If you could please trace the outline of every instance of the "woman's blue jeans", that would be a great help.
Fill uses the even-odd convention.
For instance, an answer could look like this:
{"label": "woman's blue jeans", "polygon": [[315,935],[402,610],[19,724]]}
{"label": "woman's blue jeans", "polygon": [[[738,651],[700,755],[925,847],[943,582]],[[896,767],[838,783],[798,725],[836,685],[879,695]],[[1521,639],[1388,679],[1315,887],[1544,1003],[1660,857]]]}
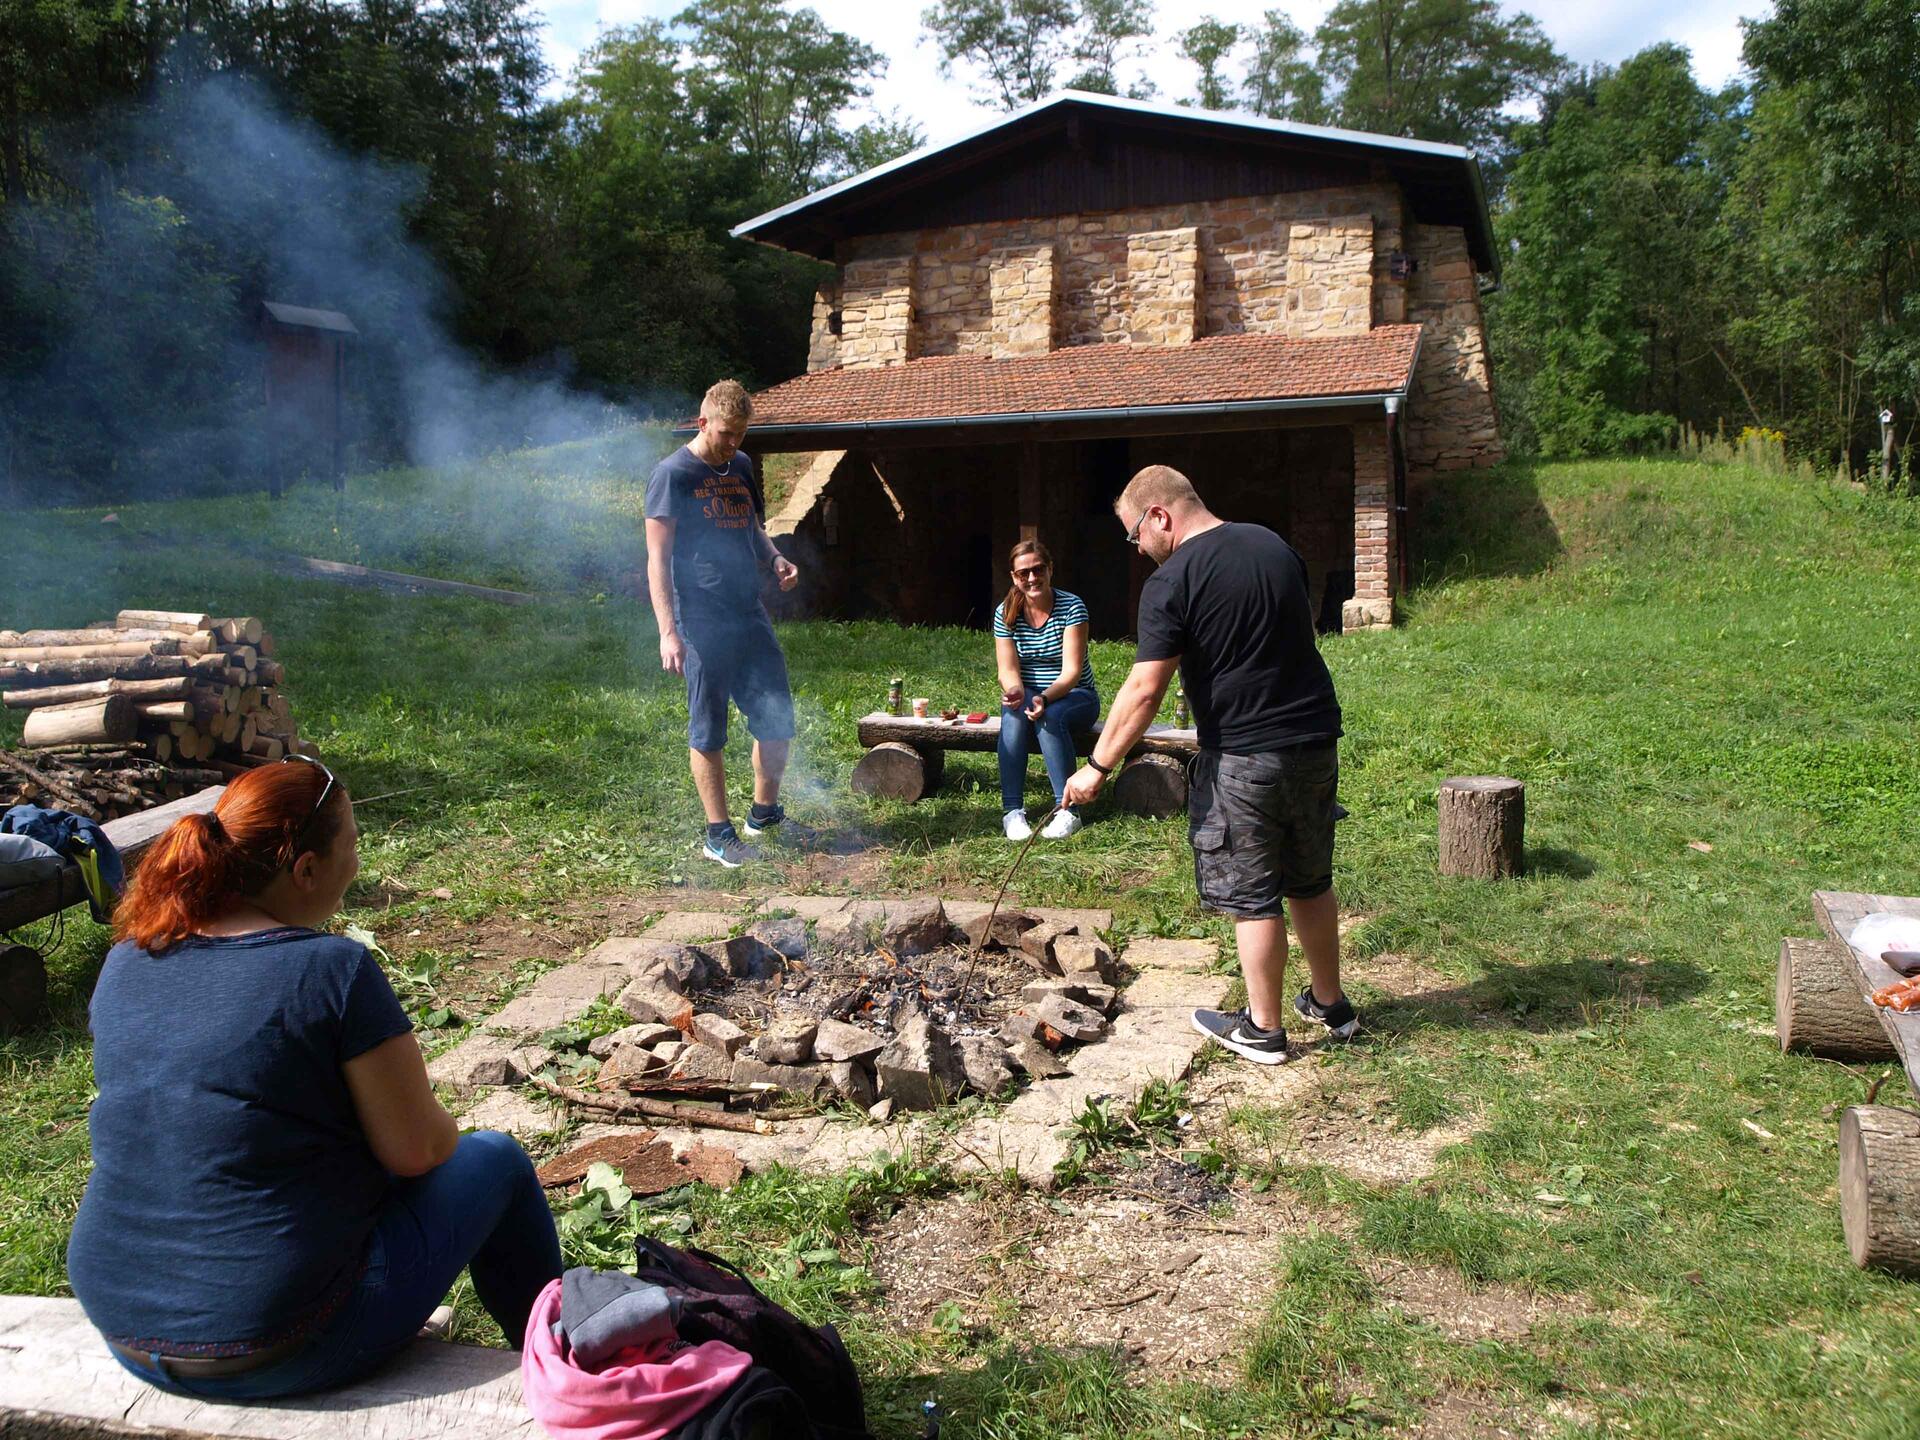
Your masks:
{"label": "woman's blue jeans", "polygon": [[998,746],[999,769],[1004,811],[1023,809],[1027,759],[1036,749],[1042,755],[1056,802],[1062,797],[1067,782],[1077,768],[1073,732],[1086,729],[1099,715],[1098,695],[1090,689],[1078,688],[1046,706],[1037,725],[1026,717],[1024,710],[1003,706]]}
{"label": "woman's blue jeans", "polygon": [[532,1304],[548,1282],[561,1276],[562,1261],[552,1215],[530,1159],[512,1136],[482,1130],[462,1136],[453,1157],[425,1175],[397,1182],[367,1241],[362,1274],[337,1313],[295,1354],[255,1371],[213,1378],[180,1378],[121,1359],[123,1366],[141,1379],[172,1393],[217,1400],[254,1400],[299,1394],[341,1385],[375,1369],[407,1345],[451,1289],[461,1270],[470,1268],[477,1296],[516,1349],[521,1345]]}

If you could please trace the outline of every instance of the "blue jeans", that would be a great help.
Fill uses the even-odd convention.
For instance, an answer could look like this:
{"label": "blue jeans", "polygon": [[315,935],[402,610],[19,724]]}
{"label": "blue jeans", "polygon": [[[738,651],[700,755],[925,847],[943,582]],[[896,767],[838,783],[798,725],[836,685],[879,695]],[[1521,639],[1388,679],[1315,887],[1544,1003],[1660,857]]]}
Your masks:
{"label": "blue jeans", "polygon": [[300,1394],[344,1384],[378,1367],[410,1342],[465,1268],[470,1268],[477,1296],[516,1349],[521,1345],[532,1304],[546,1284],[561,1275],[562,1261],[552,1215],[530,1159],[512,1136],[482,1130],[462,1136],[453,1157],[423,1176],[399,1181],[376,1219],[365,1249],[363,1272],[337,1313],[295,1354],[255,1371],[213,1378],[180,1378],[121,1359],[122,1366],[142,1380],[173,1393],[215,1400],[254,1400]]}
{"label": "blue jeans", "polygon": [[1027,759],[1036,749],[1042,755],[1056,802],[1062,797],[1067,782],[1078,766],[1072,732],[1086,729],[1099,715],[1098,695],[1090,689],[1078,688],[1046,706],[1037,725],[1026,717],[1024,710],[1003,706],[998,746],[999,768],[1004,811],[1023,809]]}

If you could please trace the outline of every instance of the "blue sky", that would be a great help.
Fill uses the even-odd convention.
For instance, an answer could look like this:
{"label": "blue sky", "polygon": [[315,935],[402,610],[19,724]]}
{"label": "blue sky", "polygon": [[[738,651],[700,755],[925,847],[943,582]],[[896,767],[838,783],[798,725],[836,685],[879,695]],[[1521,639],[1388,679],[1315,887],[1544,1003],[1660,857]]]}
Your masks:
{"label": "blue sky", "polygon": [[[1524,7],[1539,20],[1556,45],[1577,63],[1616,62],[1663,39],[1682,43],[1693,52],[1696,73],[1702,82],[1714,86],[1738,74],[1741,38],[1738,20],[1770,12],[1770,0],[1544,0]],[[896,111],[921,123],[929,141],[941,142],[977,126],[996,113],[975,104],[963,77],[941,78],[935,48],[922,38],[918,18],[925,0],[811,0],[829,25],[853,34],[891,58],[888,73],[876,86],[871,106],[881,112]],[[1214,0],[1198,4],[1159,0],[1157,37],[1151,53],[1122,72],[1143,69],[1165,101],[1191,96],[1194,72],[1167,37],[1207,14],[1229,22],[1258,23],[1266,9],[1283,8],[1303,30],[1312,31],[1332,0]],[[548,0],[544,41],[549,64],[563,77],[600,28],[677,13],[685,0]]]}

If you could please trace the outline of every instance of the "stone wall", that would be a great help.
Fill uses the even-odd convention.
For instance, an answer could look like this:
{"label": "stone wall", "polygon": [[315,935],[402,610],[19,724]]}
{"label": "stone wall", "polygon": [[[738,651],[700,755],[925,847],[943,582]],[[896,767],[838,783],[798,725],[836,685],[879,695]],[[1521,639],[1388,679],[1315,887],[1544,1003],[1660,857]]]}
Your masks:
{"label": "stone wall", "polygon": [[[898,347],[848,344],[868,324],[875,262],[912,322],[912,355],[993,354],[998,327],[991,292],[995,252],[1048,248],[1053,258],[1057,346],[1133,341],[1133,253],[1137,237],[1192,230],[1200,275],[1196,292],[1196,334],[1267,333],[1296,335],[1351,334],[1363,315],[1376,325],[1407,319],[1406,284],[1390,276],[1388,257],[1404,243],[1403,204],[1397,186],[1381,183],[1106,213],[1047,217],[856,237],[842,246],[843,296],[824,289],[816,301],[810,365],[891,363]],[[1292,255],[1296,242],[1303,252],[1334,261],[1337,279],[1311,308],[1289,300],[1298,293]],[[837,300],[842,334],[830,333]],[[911,263],[904,284],[898,267]]]}
{"label": "stone wall", "polygon": [[[992,252],[987,259],[991,325],[989,332],[990,353],[995,358],[1046,353],[1054,349],[1058,300],[1058,268],[1053,245],[1010,247]],[[945,266],[947,285],[971,287],[977,266]],[[930,279],[941,275],[937,266]],[[953,313],[942,307],[942,315]]]}
{"label": "stone wall", "polygon": [[1422,324],[1421,352],[1403,425],[1410,481],[1435,472],[1483,467],[1504,458],[1477,279],[1463,230],[1453,227],[1412,226],[1411,249],[1418,266],[1411,285],[1408,319]]}
{"label": "stone wall", "polygon": [[1127,253],[1128,338],[1133,344],[1180,345],[1189,344],[1200,335],[1202,278],[1197,227],[1129,234]]}
{"label": "stone wall", "polygon": [[1343,608],[1343,629],[1350,630],[1392,625],[1394,580],[1398,540],[1390,443],[1385,420],[1353,424],[1354,559],[1354,595]]}
{"label": "stone wall", "polygon": [[902,364],[919,353],[915,320],[915,258],[909,254],[862,258],[845,264],[842,277],[841,326],[838,349],[840,363],[851,368]]}
{"label": "stone wall", "polygon": [[1290,227],[1287,273],[1288,333],[1313,336],[1365,335],[1373,326],[1374,223],[1370,214],[1300,220]]}

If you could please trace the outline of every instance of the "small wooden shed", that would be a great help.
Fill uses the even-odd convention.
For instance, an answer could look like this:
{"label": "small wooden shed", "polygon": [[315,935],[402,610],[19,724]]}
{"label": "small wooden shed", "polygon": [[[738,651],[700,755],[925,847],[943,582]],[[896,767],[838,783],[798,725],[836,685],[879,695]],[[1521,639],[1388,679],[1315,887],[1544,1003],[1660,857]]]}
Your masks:
{"label": "small wooden shed", "polygon": [[339,312],[263,300],[258,318],[266,348],[265,382],[268,470],[271,493],[278,498],[287,483],[307,475],[327,475],[337,490],[343,486],[345,471],[345,424],[346,359],[348,343],[359,333],[349,318]]}

